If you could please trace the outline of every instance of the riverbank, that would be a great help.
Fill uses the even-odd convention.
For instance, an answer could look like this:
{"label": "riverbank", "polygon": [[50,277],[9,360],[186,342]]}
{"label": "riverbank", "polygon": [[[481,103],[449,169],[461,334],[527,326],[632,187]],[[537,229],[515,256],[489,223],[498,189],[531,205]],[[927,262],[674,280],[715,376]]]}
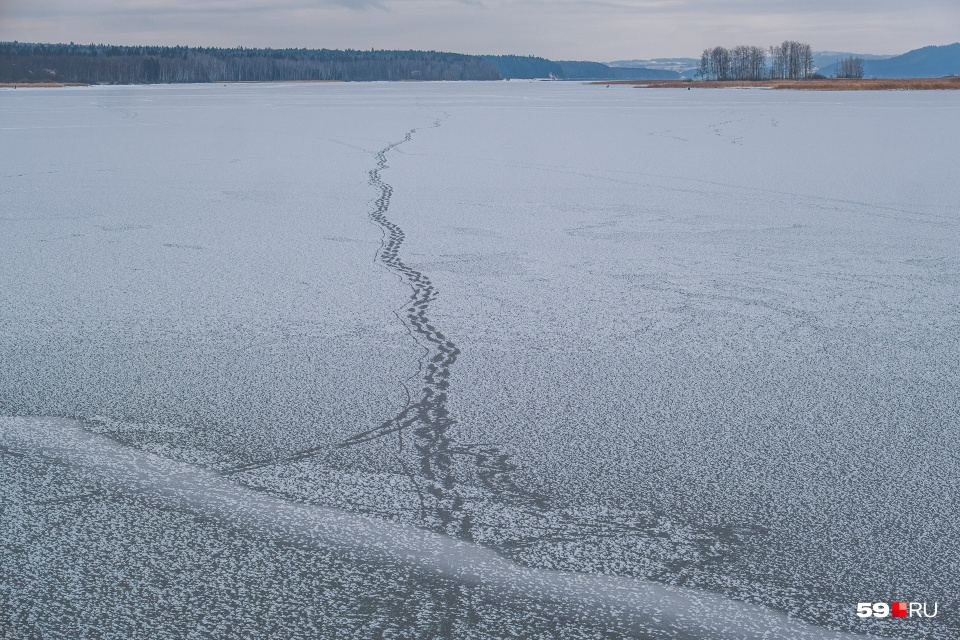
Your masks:
{"label": "riverbank", "polygon": [[791,80],[735,81],[701,81],[681,80],[659,81],[626,81],[594,82],[590,84],[609,85],[627,85],[639,88],[749,88],[833,91],[892,90],[960,90],[960,76],[948,76],[941,78],[877,79],[841,79]]}

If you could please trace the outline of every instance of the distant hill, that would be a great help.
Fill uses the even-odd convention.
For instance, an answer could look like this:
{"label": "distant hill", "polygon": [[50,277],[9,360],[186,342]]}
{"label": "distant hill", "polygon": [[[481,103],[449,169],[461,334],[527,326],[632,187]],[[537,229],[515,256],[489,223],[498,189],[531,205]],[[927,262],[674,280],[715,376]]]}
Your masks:
{"label": "distant hill", "polygon": [[624,68],[612,67],[601,63],[582,61],[558,61],[557,64],[561,67],[563,78],[571,80],[655,80],[679,79],[680,75],[674,71],[643,68]]}
{"label": "distant hill", "polygon": [[[923,47],[901,55],[884,59],[865,59],[864,74],[866,78],[937,78],[949,75],[960,75],[960,42],[948,45]],[[835,75],[835,63],[821,68],[818,72],[829,77]]]}
{"label": "distant hill", "polygon": [[835,64],[840,60],[852,57],[858,57],[866,61],[871,60],[880,60],[895,57],[891,55],[867,54],[839,51],[813,51],[813,65],[817,68],[823,68]]}
{"label": "distant hill", "polygon": [[699,64],[699,58],[657,58],[655,59],[643,59],[621,60],[609,62],[606,64],[611,67],[632,68],[644,68],[658,70],[674,71],[681,74],[685,71],[698,68]]}
{"label": "distant hill", "polygon": [[542,79],[589,80],[631,80],[654,79],[680,79],[676,72],[641,68],[616,68],[598,62],[580,61],[553,61],[543,58],[527,56],[484,56],[484,58],[493,64],[503,79]]}
{"label": "distant hill", "polygon": [[534,79],[561,78],[563,74],[562,70],[556,62],[541,57],[510,55],[487,55],[482,57],[494,66],[502,79]]}
{"label": "distant hill", "polygon": [[[638,59],[613,61],[606,64],[612,67],[636,68],[641,67],[652,69],[675,71],[683,78],[694,78],[699,67],[699,58],[656,58],[654,59]],[[833,51],[813,51],[814,67],[822,68],[829,66],[844,58],[853,57],[859,57],[865,60],[878,60],[894,57],[889,55],[863,54]]]}

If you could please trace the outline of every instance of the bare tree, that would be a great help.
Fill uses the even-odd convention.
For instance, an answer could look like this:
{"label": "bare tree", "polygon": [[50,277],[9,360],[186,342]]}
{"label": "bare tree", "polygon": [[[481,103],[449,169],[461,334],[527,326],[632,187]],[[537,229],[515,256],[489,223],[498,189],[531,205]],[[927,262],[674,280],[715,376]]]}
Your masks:
{"label": "bare tree", "polygon": [[764,48],[741,45],[729,50],[723,47],[706,48],[701,55],[700,62],[697,74],[702,80],[761,80],[766,74],[766,54]]}
{"label": "bare tree", "polygon": [[813,57],[811,45],[793,41],[784,41],[781,45],[770,47],[772,61],[770,77],[777,79],[801,79],[809,77],[813,72]]}
{"label": "bare tree", "polygon": [[770,46],[770,53],[771,61],[770,78],[777,79],[785,78],[787,74],[787,68],[785,52],[782,46]]}
{"label": "bare tree", "polygon": [[849,57],[841,60],[836,64],[836,78],[857,79],[862,79],[864,76],[864,59],[857,57]]}
{"label": "bare tree", "polygon": [[801,78],[807,78],[814,74],[814,60],[811,45],[806,43],[800,44],[801,52]]}
{"label": "bare tree", "polygon": [[749,53],[750,47],[742,45],[733,48],[730,53],[730,75],[731,79],[742,80],[748,78],[749,60]]}
{"label": "bare tree", "polygon": [[730,73],[730,52],[724,47],[718,46],[711,49],[710,62],[710,72],[713,78],[720,80],[725,80],[729,79]]}
{"label": "bare tree", "polygon": [[728,79],[730,72],[731,56],[729,51],[723,47],[717,46],[717,47],[705,49],[702,53],[697,76],[704,80],[724,80]]}
{"label": "bare tree", "polygon": [[710,79],[710,65],[711,51],[709,48],[703,50],[700,59],[699,67],[696,75],[702,80],[706,80]]}
{"label": "bare tree", "polygon": [[767,72],[767,60],[764,48],[754,46],[750,48],[750,63],[749,67],[751,80],[762,80],[765,76]]}

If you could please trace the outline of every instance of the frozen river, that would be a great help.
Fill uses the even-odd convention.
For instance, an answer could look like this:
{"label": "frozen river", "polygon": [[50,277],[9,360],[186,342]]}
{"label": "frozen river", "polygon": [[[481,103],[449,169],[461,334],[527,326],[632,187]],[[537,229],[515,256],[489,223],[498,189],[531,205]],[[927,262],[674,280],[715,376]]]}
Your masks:
{"label": "frozen river", "polygon": [[[0,91],[0,417],[0,506],[0,626],[10,638],[737,638],[824,638],[850,631],[914,639],[960,637],[960,103],[958,92],[833,93],[750,90],[643,90],[559,82],[158,86]],[[857,602],[938,602],[935,619],[863,620],[855,615]]]}

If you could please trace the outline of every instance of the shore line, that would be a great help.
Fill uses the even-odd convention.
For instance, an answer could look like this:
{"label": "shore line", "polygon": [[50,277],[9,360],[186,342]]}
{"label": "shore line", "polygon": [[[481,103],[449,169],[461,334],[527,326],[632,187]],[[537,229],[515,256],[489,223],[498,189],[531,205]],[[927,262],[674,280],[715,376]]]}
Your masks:
{"label": "shore line", "polygon": [[597,81],[588,83],[594,85],[623,85],[638,88],[705,88],[709,89],[724,88],[780,89],[823,91],[878,91],[901,90],[960,90],[960,76],[949,76],[941,78],[875,79],[829,79],[777,80],[745,81],[644,80]]}

